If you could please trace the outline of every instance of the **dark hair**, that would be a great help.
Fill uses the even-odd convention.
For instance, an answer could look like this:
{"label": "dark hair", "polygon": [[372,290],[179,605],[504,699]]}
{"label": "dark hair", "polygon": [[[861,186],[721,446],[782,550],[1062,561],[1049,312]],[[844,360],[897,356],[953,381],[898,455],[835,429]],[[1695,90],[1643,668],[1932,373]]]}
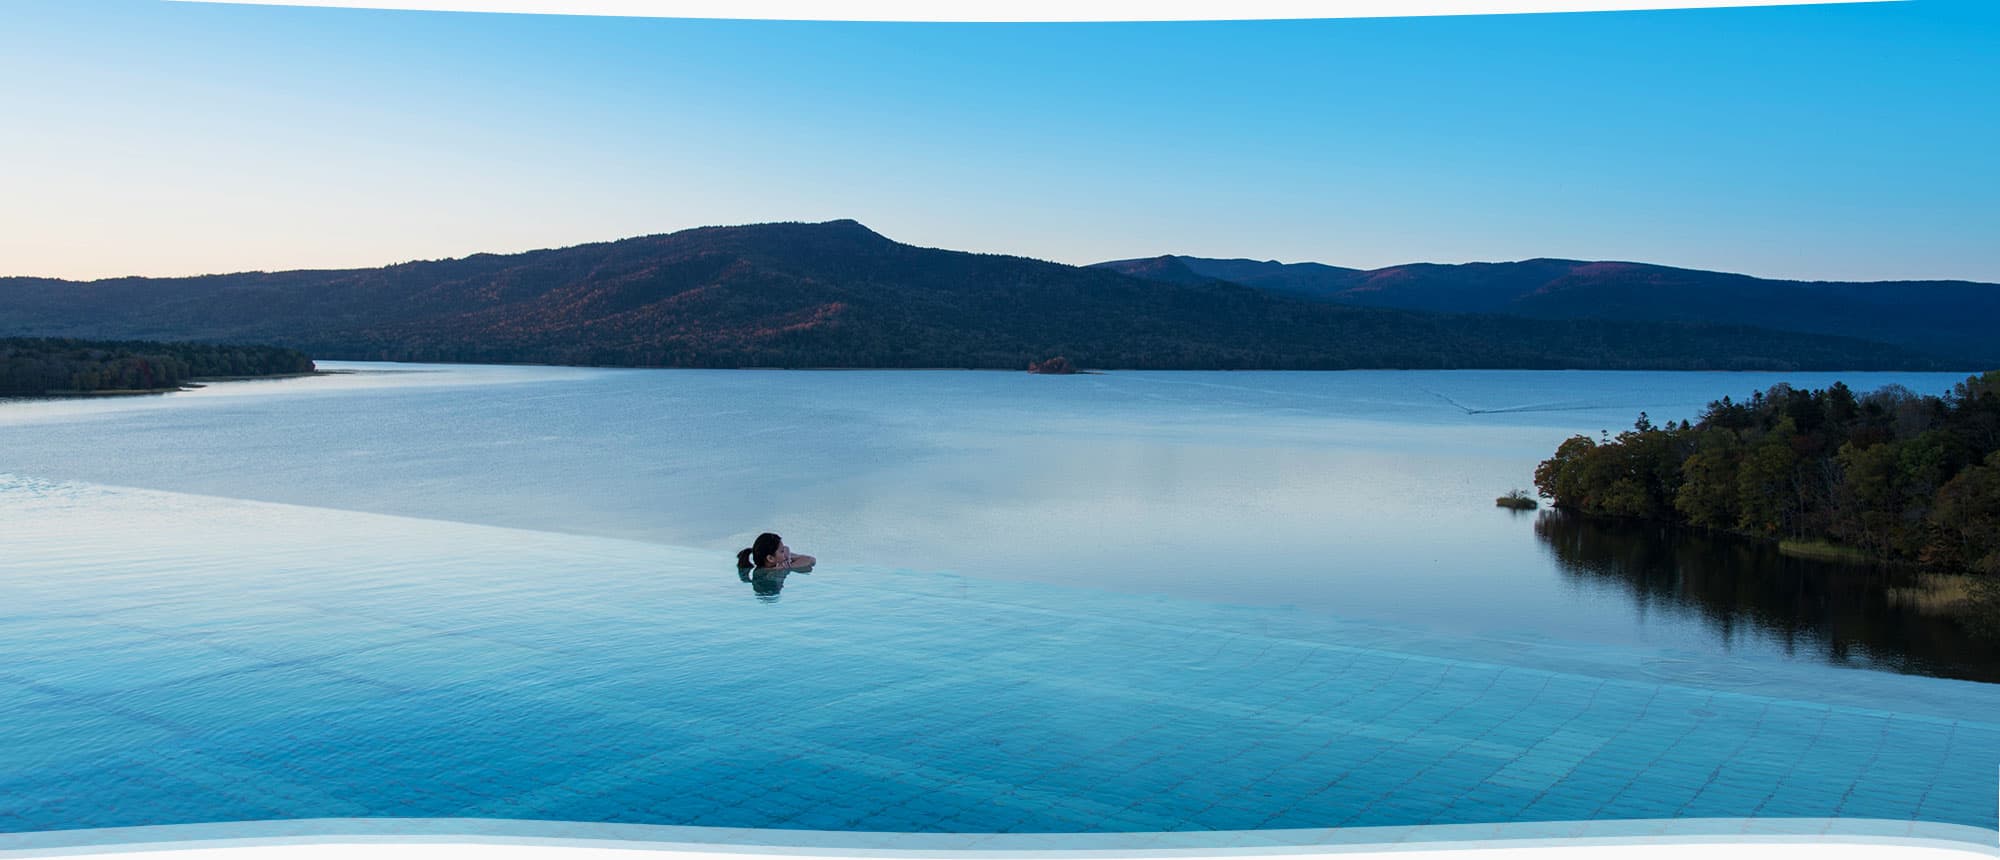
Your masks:
{"label": "dark hair", "polygon": [[759,535],[751,547],[738,551],[737,562],[739,567],[762,567],[777,551],[783,542],[779,535],[766,532]]}

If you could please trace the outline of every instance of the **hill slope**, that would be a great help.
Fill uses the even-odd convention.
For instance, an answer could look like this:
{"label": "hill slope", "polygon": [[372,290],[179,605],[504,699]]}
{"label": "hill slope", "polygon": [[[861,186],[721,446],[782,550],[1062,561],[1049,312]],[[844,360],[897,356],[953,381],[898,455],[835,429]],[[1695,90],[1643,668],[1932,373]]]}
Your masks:
{"label": "hill slope", "polygon": [[1110,368],[1586,367],[1591,368],[1932,368],[1940,363],[1908,349],[1849,339],[1704,325],[1582,322],[1497,316],[1455,316],[1337,305],[1208,279],[1173,284],[1024,258],[913,247],[891,241],[852,221],[705,228],[553,250],[408,263],[373,269],[236,274],[164,279],[127,278],[85,282],[22,278],[0,279],[0,335],[253,341],[300,348],[322,358],[667,366],[1024,367],[1032,359],[1064,354],[1080,366]]}
{"label": "hill slope", "polygon": [[1322,265],[1169,256],[1096,264],[1113,271],[1174,283],[1222,280],[1282,293],[1358,306],[1450,313],[1482,313],[1547,319],[1702,322],[1846,336],[1896,343],[1965,364],[1988,366],[2000,364],[2000,338],[1993,334],[1994,320],[2000,320],[2000,285],[1958,281],[1865,282],[1800,282],[1635,263],[1536,259],[1510,263],[1414,264],[1364,271]]}

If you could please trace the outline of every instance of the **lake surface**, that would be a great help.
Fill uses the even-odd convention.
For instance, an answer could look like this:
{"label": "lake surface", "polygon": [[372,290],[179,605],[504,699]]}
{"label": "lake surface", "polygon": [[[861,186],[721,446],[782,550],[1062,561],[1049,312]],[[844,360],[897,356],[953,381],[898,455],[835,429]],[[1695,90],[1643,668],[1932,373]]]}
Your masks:
{"label": "lake surface", "polygon": [[1531,485],[1532,468],[1569,435],[1626,429],[1641,410],[1657,421],[1695,417],[1708,401],[1785,383],[1818,388],[1838,379],[1863,392],[1889,383],[1940,394],[1965,375],[1555,372],[1129,372],[1067,377],[972,371],[680,371],[325,363],[354,375],[224,385],[163,397],[0,405],[0,473],[655,542],[731,554],[767,528],[832,564],[864,564],[1314,611],[1455,633],[1517,635],[2000,680],[2000,646],[1969,638],[1911,576],[1786,559],[1733,542],[1582,523],[1537,523],[1547,515],[1495,509],[1493,497]]}
{"label": "lake surface", "polygon": [[[1065,378],[978,372],[734,372],[342,365],[351,375],[225,384],[167,397],[0,403],[0,835],[104,827],[313,818],[470,818],[871,832],[1153,832],[1667,819],[1867,819],[1994,831],[2000,694],[1990,643],[1967,638],[1923,578],[1781,558],[1758,544],[1494,508],[1565,436],[1695,415],[1707,400],[1785,382],[1820,387],[1835,375],[1533,372],[1119,373]],[[823,561],[811,574],[742,580],[730,555],[767,527]],[[1943,392],[1960,374],[1839,374],[1850,386]]]}

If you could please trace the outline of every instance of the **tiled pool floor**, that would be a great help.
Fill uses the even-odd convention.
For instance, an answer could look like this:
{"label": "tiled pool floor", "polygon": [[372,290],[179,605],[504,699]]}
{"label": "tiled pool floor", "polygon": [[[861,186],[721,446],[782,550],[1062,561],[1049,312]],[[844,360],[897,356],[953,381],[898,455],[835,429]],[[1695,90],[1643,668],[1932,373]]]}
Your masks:
{"label": "tiled pool floor", "polygon": [[1554,642],[1464,640],[1279,610],[1235,608],[1106,592],[828,565],[762,600],[721,560],[676,547],[0,477],[0,832],[288,818],[396,817],[545,819],[718,827],[951,832],[1191,831],[1658,818],[1863,818],[1994,827],[2000,782],[2000,690],[1991,685],[1780,663],[1694,664],[1675,655],[1573,648]]}

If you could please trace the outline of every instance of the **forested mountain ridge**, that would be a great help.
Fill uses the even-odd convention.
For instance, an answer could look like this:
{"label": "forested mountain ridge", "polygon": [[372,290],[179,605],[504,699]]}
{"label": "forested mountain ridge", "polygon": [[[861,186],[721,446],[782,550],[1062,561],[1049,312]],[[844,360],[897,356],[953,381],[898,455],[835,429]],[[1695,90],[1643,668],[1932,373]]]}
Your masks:
{"label": "forested mountain ridge", "polygon": [[1185,283],[1217,280],[1349,305],[1447,313],[1500,314],[1525,318],[1694,322],[1739,325],[1853,337],[1899,344],[1950,360],[1981,367],[2000,365],[2000,337],[1992,332],[2000,316],[2000,285],[1963,281],[1828,282],[1789,281],[1630,262],[1533,259],[1516,262],[1448,264],[1418,263],[1365,271],[1315,264],[1168,256],[1100,263],[1095,266],[1164,282]]}
{"label": "forested mountain ridge", "polygon": [[1082,368],[1361,368],[1958,369],[1915,350],[1854,339],[1702,324],[1544,320],[1344,306],[1216,280],[1170,283],[1026,258],[915,247],[894,242],[851,220],[706,228],[556,249],[398,264],[381,268],[98,280],[0,279],[0,335],[273,343],[327,358],[651,366],[985,367],[1021,369],[1031,361],[1062,354]]}

